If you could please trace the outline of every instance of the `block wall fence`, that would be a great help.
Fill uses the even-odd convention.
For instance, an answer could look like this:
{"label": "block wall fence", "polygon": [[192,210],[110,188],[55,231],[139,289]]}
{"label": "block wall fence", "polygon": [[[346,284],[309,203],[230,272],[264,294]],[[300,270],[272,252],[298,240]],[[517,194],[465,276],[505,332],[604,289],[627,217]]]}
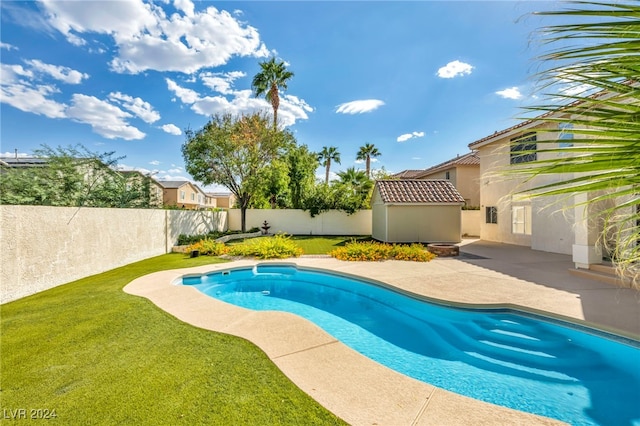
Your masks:
{"label": "block wall fence", "polygon": [[197,234],[216,229],[222,231],[227,229],[227,212],[145,209],[116,209],[31,206],[0,206],[0,303],[4,303],[72,281],[151,257],[170,252],[180,234]]}
{"label": "block wall fence", "polygon": [[[113,209],[34,206],[5,206],[0,206],[0,303],[6,303],[59,285],[151,257],[171,252],[180,234],[201,234],[215,230],[221,231],[240,229],[240,210],[216,211],[165,210],[159,209]],[[247,229],[261,226],[265,220],[270,224],[269,233],[283,232],[296,235],[370,235],[372,231],[372,210],[359,211],[352,215],[336,211],[325,212],[313,218],[304,210],[247,210]],[[478,235],[479,220],[472,216],[480,214],[475,211],[462,211],[462,233],[469,235]]]}

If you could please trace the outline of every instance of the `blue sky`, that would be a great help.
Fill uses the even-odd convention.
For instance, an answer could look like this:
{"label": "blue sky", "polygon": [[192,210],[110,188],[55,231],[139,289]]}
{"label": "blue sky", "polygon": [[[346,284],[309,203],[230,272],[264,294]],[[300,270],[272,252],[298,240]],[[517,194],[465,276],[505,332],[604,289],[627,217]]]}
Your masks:
{"label": "blue sky", "polygon": [[250,81],[259,70],[259,63],[273,55],[289,64],[295,74],[282,98],[278,118],[294,132],[298,142],[317,152],[324,146],[338,146],[343,161],[331,169],[335,172],[353,166],[364,169],[364,165],[355,161],[356,152],[364,143],[373,143],[382,154],[372,166],[392,172],[426,168],[467,152],[469,143],[514,124],[535,96],[533,75],[539,66],[535,59],[542,49],[535,31],[548,22],[529,13],[558,7],[556,2],[532,1],[317,2],[167,1],[59,1],[25,2],[1,1],[1,153],[29,154],[43,143],[53,147],[80,144],[96,152],[114,151],[122,166],[154,173],[158,179],[192,179],[185,171],[180,149],[186,128],[200,129],[213,113],[246,113],[271,108],[267,102],[251,96]]}

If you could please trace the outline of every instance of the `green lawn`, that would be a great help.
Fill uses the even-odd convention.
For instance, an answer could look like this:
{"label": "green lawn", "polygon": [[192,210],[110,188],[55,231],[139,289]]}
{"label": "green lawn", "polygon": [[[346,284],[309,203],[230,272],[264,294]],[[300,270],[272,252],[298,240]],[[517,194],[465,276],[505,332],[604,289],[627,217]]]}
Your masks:
{"label": "green lawn", "polygon": [[164,425],[299,424],[344,424],[341,421],[300,390],[282,374],[260,349],[244,339],[194,328],[172,317],[145,299],[126,294],[121,289],[134,278],[159,270],[195,266],[222,261],[211,257],[188,258],[181,254],[168,254],[139,262],[80,280],[1,306],[1,339],[0,343],[1,383],[0,399],[5,419],[25,408],[28,422],[32,413],[41,416],[48,412],[31,410],[55,410],[56,422],[67,425],[122,424]]}
{"label": "green lawn", "polygon": [[[353,240],[362,241],[372,240],[370,236],[291,236],[292,240],[304,250],[304,254],[327,254],[337,247],[343,246],[347,243]],[[238,244],[246,240],[233,240],[228,243],[230,245]],[[267,238],[265,237],[256,237],[259,238]]]}

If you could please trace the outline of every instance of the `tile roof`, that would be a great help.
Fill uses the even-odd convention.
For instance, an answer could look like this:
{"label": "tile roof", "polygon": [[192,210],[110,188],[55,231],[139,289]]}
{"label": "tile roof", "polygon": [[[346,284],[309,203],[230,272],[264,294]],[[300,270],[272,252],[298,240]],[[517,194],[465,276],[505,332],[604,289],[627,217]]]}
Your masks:
{"label": "tile roof", "polygon": [[417,175],[421,174],[425,171],[421,169],[419,170],[415,170],[409,169],[411,170],[405,170],[396,174],[392,175],[393,178],[404,179],[412,179],[416,177]]}
{"label": "tile roof", "polygon": [[480,161],[479,157],[476,152],[471,152],[466,154],[444,162],[421,171],[421,173],[416,174],[413,178],[419,178],[423,176],[427,175],[446,169],[459,165],[480,165]]}
{"label": "tile roof", "polygon": [[185,180],[181,180],[179,181],[158,181],[159,184],[165,188],[179,188],[184,185],[189,183],[191,182]]}
{"label": "tile roof", "polygon": [[430,204],[437,203],[464,203],[464,199],[449,180],[410,180],[406,179],[404,180],[381,180],[376,182],[376,188],[378,188],[384,203],[412,203]]}

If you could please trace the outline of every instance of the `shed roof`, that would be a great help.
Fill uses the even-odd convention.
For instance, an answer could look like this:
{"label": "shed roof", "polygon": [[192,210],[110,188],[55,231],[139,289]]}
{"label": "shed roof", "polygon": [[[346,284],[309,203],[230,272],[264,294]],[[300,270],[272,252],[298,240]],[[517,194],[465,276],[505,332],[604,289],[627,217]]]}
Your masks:
{"label": "shed roof", "polygon": [[450,181],[446,180],[428,180],[406,179],[404,180],[381,180],[376,182],[376,187],[379,190],[383,203],[390,203],[424,204],[447,203],[457,204],[466,202]]}

